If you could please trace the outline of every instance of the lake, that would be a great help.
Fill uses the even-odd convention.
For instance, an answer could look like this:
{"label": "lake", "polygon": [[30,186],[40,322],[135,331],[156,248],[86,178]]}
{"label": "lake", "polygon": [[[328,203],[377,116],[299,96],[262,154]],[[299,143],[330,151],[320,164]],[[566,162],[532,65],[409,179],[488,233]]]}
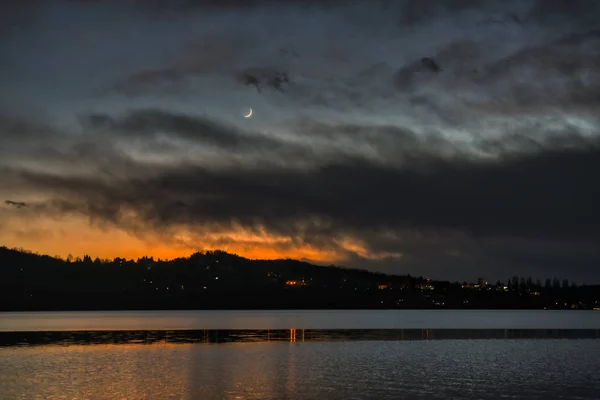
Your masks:
{"label": "lake", "polygon": [[122,345],[14,347],[0,348],[0,391],[2,400],[24,399],[155,400],[264,399],[522,399],[598,399],[600,391],[600,346],[598,340],[494,340],[305,342],[235,343],[212,345],[194,344]]}
{"label": "lake", "polygon": [[600,329],[600,311],[528,310],[309,310],[287,311],[118,311],[94,312],[0,312],[0,331],[66,331],[89,330],[168,330],[191,329],[287,329],[291,328],[310,329]]}
{"label": "lake", "polygon": [[600,312],[572,311],[511,311],[384,310],[378,311],[214,311],[0,313],[0,399],[156,400],[253,399],[561,399],[598,399],[600,391]]}

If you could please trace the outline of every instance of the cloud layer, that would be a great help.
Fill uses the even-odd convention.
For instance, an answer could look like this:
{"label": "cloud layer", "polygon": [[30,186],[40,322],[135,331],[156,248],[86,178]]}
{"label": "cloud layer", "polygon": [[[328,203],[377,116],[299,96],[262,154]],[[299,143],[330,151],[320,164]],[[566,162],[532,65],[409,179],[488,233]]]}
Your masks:
{"label": "cloud layer", "polygon": [[[206,247],[228,248],[253,257],[289,256],[403,273],[429,274],[460,280],[479,275],[501,278],[516,273],[600,280],[598,243],[600,239],[600,192],[595,188],[595,171],[600,171],[600,26],[590,15],[598,11],[592,2],[475,2],[471,1],[352,2],[217,2],[188,0],[179,2],[134,1],[112,8],[97,2],[61,2],[10,11],[29,23],[10,27],[14,34],[2,44],[11,66],[1,78],[12,94],[0,96],[0,193],[7,202],[0,210],[7,222],[0,229],[0,241],[27,242],[18,224],[39,219],[58,230],[65,217],[90,223],[86,229],[124,232],[142,241],[166,244],[183,252]],[[101,20],[114,19],[114,32],[102,34],[92,22],[81,41],[62,42],[59,37],[80,31],[94,14]],[[90,45],[98,49],[93,60],[82,60],[80,50]],[[45,73],[34,75],[31,62],[46,66]],[[254,108],[253,119],[241,118],[243,107]],[[71,11],[66,23],[52,11]]]}

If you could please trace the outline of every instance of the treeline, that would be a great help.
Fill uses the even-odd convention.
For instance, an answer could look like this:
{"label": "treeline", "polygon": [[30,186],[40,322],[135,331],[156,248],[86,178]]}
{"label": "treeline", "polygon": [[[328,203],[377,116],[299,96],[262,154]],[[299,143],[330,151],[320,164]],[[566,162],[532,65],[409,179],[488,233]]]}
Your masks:
{"label": "treeline", "polygon": [[484,290],[466,290],[459,283],[431,282],[420,277],[390,275],[334,266],[320,266],[294,260],[251,260],[221,251],[198,252],[188,257],[171,260],[156,260],[150,257],[128,260],[121,258],[110,260],[93,259],[89,257],[61,259],[0,246],[0,311],[21,310],[179,309],[253,309],[400,308],[593,308],[600,297],[596,286],[543,291],[535,295],[517,290],[505,291],[495,287]]}

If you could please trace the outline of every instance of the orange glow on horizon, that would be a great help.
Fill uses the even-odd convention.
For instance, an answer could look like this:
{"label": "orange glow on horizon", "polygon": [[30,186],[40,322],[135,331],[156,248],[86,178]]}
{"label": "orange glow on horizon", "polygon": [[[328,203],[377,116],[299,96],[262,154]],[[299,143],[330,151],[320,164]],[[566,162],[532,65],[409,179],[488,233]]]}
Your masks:
{"label": "orange glow on horizon", "polygon": [[320,263],[342,263],[352,254],[367,258],[378,259],[388,256],[401,256],[397,254],[370,254],[362,242],[349,238],[341,238],[333,242],[335,246],[319,248],[289,237],[272,235],[262,230],[248,230],[238,226],[228,230],[217,227],[206,227],[204,232],[191,232],[184,227],[163,233],[162,235],[145,232],[143,236],[138,237],[111,226],[93,226],[86,219],[70,217],[62,219],[40,218],[10,218],[0,232],[0,245],[15,248],[23,248],[37,253],[64,258],[70,255],[77,257],[88,255],[93,258],[112,259],[119,257],[129,259],[135,259],[146,256],[166,260],[189,256],[195,252],[205,250],[221,250],[251,259],[278,259],[287,258],[305,260]]}

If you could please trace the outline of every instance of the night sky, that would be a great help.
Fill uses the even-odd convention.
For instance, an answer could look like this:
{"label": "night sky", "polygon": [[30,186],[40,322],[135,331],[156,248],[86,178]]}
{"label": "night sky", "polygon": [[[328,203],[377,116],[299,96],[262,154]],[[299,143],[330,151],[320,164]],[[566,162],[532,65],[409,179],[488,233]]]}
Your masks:
{"label": "night sky", "polygon": [[204,249],[221,249],[251,258],[294,258],[395,273],[429,276],[435,279],[504,281],[512,274],[600,283],[600,1],[551,0],[529,1],[421,0],[399,1],[207,1],[92,1],[4,1],[0,3],[0,244],[53,255],[173,258]]}

